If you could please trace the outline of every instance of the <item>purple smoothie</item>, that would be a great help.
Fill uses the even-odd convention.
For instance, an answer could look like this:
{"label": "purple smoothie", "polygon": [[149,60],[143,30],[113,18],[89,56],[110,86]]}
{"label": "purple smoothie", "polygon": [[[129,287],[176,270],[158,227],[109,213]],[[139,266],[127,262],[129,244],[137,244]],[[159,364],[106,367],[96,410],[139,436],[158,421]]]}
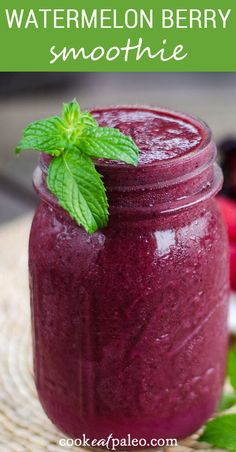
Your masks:
{"label": "purple smoothie", "polygon": [[84,434],[91,438],[105,438],[112,433],[114,437],[121,438],[129,434],[134,438],[145,438],[149,444],[152,438],[182,438],[196,431],[214,411],[219,400],[224,379],[227,344],[228,266],[228,254],[225,230],[214,197],[222,183],[221,172],[214,162],[216,151],[210,132],[205,124],[185,115],[147,108],[117,107],[92,111],[100,125],[115,127],[133,137],[140,149],[139,163],[137,169],[119,162],[97,161],[97,168],[104,176],[110,207],[109,225],[91,236],[75,224],[47,190],[45,180],[49,158],[42,155],[40,167],[35,172],[34,183],[41,200],[33,221],[30,239],[29,258],[35,379],[40,400],[50,419],[71,438],[79,438]]}

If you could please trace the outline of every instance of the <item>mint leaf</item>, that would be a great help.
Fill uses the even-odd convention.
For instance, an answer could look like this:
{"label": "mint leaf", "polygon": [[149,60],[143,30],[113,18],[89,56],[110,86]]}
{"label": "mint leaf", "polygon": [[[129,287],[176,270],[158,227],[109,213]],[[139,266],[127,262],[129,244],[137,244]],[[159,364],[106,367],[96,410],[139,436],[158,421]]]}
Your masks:
{"label": "mint leaf", "polygon": [[228,360],[228,374],[230,381],[231,385],[235,391],[236,389],[236,347],[234,347],[229,351]]}
{"label": "mint leaf", "polygon": [[236,405],[236,347],[234,347],[229,351],[228,356],[228,376],[232,387],[235,391],[235,392],[233,392],[223,393],[219,406],[219,410],[222,411],[230,408],[235,405]]}
{"label": "mint leaf", "polygon": [[85,127],[81,132],[76,141],[76,144],[78,148],[88,155],[92,157],[99,158],[116,160],[120,160],[129,164],[137,165],[138,159],[138,148],[130,137],[124,135],[117,129],[113,129],[105,127]]}
{"label": "mint leaf", "polygon": [[98,127],[98,125],[96,121],[93,117],[89,112],[84,112],[81,114],[80,121],[81,125],[93,127]]}
{"label": "mint leaf", "polygon": [[78,224],[83,226],[89,234],[106,225],[108,217],[107,208],[108,206],[105,192],[105,188],[102,182],[100,174],[96,170],[92,161],[87,157],[74,148],[59,157],[54,158],[50,164],[48,172],[47,182],[50,190],[58,199],[60,204]]}
{"label": "mint leaf", "polygon": [[220,410],[218,411],[223,411],[228,409],[235,405],[236,405],[236,393],[234,392],[232,393],[223,393],[218,409]]}
{"label": "mint leaf", "polygon": [[63,132],[63,127],[64,129],[62,118],[55,116],[50,118],[40,121],[33,122],[26,127],[23,132],[23,135],[16,149],[16,153],[19,153],[23,150],[30,149],[34,149],[38,151],[42,151],[48,154],[55,155],[59,155],[64,148],[65,144],[65,138]]}
{"label": "mint leaf", "polygon": [[77,101],[74,98],[74,100],[68,103],[64,103],[63,106],[63,108],[62,115],[65,122],[68,126],[76,124],[78,124],[81,111],[80,112],[80,107]]}
{"label": "mint leaf", "polygon": [[[63,104],[63,107],[62,116],[65,122],[66,127],[74,127],[78,126],[85,125],[96,127],[97,126],[97,122],[89,112],[81,112],[80,107],[75,98],[73,101],[69,103]],[[78,131],[79,133],[79,129],[78,127]]]}
{"label": "mint leaf", "polygon": [[26,149],[32,149],[49,154],[53,157],[48,170],[47,184],[50,190],[58,199],[59,203],[79,225],[83,226],[90,234],[107,224],[108,218],[108,205],[105,188],[100,175],[96,170],[93,158],[120,160],[128,164],[137,165],[138,159],[138,148],[131,138],[122,134],[119,130],[106,127],[99,127],[96,121],[89,112],[81,112],[78,102],[74,101],[64,104],[61,117],[56,116],[29,124],[24,130],[20,141],[16,149],[16,154]]}
{"label": "mint leaf", "polygon": [[199,441],[206,442],[218,447],[232,450],[236,450],[236,414],[229,414],[222,416],[218,417],[208,422],[203,433],[199,439]]}

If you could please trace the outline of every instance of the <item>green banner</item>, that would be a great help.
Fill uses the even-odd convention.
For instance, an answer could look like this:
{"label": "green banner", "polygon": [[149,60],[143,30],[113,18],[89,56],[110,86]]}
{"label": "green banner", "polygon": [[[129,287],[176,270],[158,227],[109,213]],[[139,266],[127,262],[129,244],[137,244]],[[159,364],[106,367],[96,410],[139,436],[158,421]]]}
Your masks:
{"label": "green banner", "polygon": [[63,71],[74,72],[88,71],[101,72],[105,71],[138,72],[232,71],[236,71],[236,4],[235,0],[183,0],[179,2],[171,0],[47,0],[1,0],[0,5],[0,71]]}

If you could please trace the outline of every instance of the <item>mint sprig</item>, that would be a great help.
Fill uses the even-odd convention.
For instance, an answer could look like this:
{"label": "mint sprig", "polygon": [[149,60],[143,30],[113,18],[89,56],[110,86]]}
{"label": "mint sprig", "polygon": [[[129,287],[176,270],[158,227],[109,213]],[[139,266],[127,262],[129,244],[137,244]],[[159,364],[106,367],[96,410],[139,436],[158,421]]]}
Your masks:
{"label": "mint sprig", "polygon": [[228,449],[234,452],[236,452],[236,414],[228,414],[214,419],[208,422],[202,435],[200,438],[200,441],[209,443],[213,445],[224,449]]}
{"label": "mint sprig", "polygon": [[95,168],[94,159],[104,159],[119,160],[132,165],[137,165],[138,159],[138,148],[130,137],[124,135],[117,129],[105,127],[99,127],[96,121],[89,112],[81,112],[80,107],[76,100],[63,104],[62,117],[56,116],[39,121],[34,121],[24,129],[21,140],[16,148],[16,154],[26,149],[31,149],[48,154],[53,157],[48,168],[47,184],[49,189],[56,197],[61,205],[80,226],[81,224],[90,235],[98,229],[106,226],[108,219],[108,204],[105,187],[102,181],[102,177]]}
{"label": "mint sprig", "polygon": [[16,153],[19,154],[23,150],[34,148],[32,149],[49,154],[55,156],[60,155],[66,145],[66,140],[64,136],[64,129],[65,125],[63,121],[60,117],[55,116],[41,121],[37,121],[33,122],[27,126],[23,132],[23,135],[16,149]]}
{"label": "mint sprig", "polygon": [[[226,415],[221,415],[212,420],[207,423],[205,427],[202,435],[200,436],[199,441],[207,442],[215,446],[230,450],[236,452],[236,414],[224,414]],[[230,408],[236,404],[236,346],[230,350],[228,357],[228,374],[229,380],[234,391],[224,393],[221,400],[219,407],[219,411],[226,410]]]}

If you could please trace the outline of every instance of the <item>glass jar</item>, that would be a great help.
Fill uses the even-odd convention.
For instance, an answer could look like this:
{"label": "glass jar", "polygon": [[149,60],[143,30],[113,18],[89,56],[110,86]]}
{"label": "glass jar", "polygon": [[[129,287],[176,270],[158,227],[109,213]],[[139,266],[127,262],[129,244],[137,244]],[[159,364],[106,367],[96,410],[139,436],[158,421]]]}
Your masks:
{"label": "glass jar", "polygon": [[[34,176],[34,185],[40,197],[40,203],[34,218],[30,235],[29,258],[35,381],[41,403],[49,418],[71,438],[106,438],[111,434],[120,439],[129,435],[133,438],[144,438],[148,448],[152,438],[183,438],[197,430],[213,413],[219,401],[225,374],[227,343],[228,267],[228,253],[225,229],[214,197],[222,185],[222,173],[215,162],[216,150],[210,131],[205,124],[182,114],[146,108],[118,107],[111,109],[94,110],[93,114],[101,124],[115,125],[135,138],[139,145],[141,154],[139,165],[135,168],[118,162],[97,161],[97,170],[103,174],[110,206],[109,226],[90,236],[70,218],[47,189],[45,180],[50,157],[42,155]],[[178,125],[163,131],[147,118],[151,115],[172,118]],[[190,151],[187,144],[194,138],[179,131],[178,123],[195,128],[200,138]],[[124,118],[116,123],[116,119],[123,110]],[[160,139],[157,147],[156,136],[159,132]]]}

